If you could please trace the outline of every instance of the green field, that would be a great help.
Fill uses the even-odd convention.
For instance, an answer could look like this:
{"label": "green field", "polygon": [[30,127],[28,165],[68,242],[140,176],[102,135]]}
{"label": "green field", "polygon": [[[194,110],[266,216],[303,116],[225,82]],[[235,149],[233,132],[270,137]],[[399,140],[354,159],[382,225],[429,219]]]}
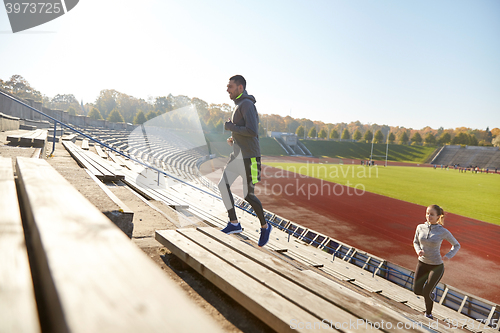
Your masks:
{"label": "green field", "polygon": [[[371,152],[372,143],[352,142],[329,141],[321,140],[300,140],[310,151],[314,156],[321,157],[327,157],[353,159],[369,159]],[[388,161],[395,161],[417,163],[424,163],[437,147],[413,146],[407,145],[389,144],[388,157]],[[375,160],[385,160],[386,148],[386,144],[373,144],[373,155],[382,155],[385,157],[374,157]]]}
{"label": "green field", "polygon": [[[498,204],[500,195],[500,174],[485,174],[459,173],[458,170],[435,169],[428,167],[366,167],[354,164],[337,165],[333,164],[287,163],[265,163],[267,165],[325,180],[353,187],[358,184],[362,184],[367,191],[425,206],[432,204],[437,204],[443,207],[445,211],[500,225],[500,205]],[[358,189],[362,188],[358,185]]]}
{"label": "green field", "polygon": [[[301,140],[314,156],[319,157],[329,157],[345,159],[369,159],[371,151],[371,143],[330,141],[320,140]],[[434,147],[414,146],[389,144],[388,161],[395,161],[415,163],[424,163],[436,148]],[[226,143],[226,139],[231,135],[227,131],[225,134],[215,133],[209,133],[205,135],[207,140],[210,144],[211,152],[223,156],[227,156],[232,152],[232,148]],[[265,156],[288,156],[285,152],[273,138],[267,137],[260,137],[261,154]],[[382,155],[385,157],[375,157],[374,160],[385,160],[386,144],[374,144],[373,155]]]}

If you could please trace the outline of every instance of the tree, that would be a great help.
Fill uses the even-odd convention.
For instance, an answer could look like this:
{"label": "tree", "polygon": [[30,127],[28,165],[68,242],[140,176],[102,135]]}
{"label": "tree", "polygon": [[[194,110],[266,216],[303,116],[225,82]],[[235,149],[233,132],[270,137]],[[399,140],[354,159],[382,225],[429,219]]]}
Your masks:
{"label": "tree", "polygon": [[115,90],[110,90],[106,89],[100,91],[100,94],[95,103],[96,107],[101,111],[102,111],[102,115],[107,116],[112,110],[116,108],[118,96],[120,93]]}
{"label": "tree", "polygon": [[364,140],[368,142],[371,142],[373,138],[373,133],[369,130],[367,130],[364,135]]}
{"label": "tree", "polygon": [[[259,122],[258,133],[259,137],[267,137],[266,132],[266,131],[262,125],[263,124]],[[222,126],[224,125],[223,123]]]}
{"label": "tree", "polygon": [[160,114],[158,114],[154,111],[152,110],[148,112],[145,116],[147,120],[150,120],[155,118]]}
{"label": "tree", "polygon": [[492,144],[496,147],[500,147],[500,135],[498,135],[492,140]]}
{"label": "tree", "polygon": [[73,107],[69,107],[67,110],[68,114],[74,116],[76,116],[76,111]]}
{"label": "tree", "polygon": [[393,132],[390,132],[389,135],[388,139],[389,143],[392,143],[390,144],[394,143],[395,139],[396,141],[396,138]]}
{"label": "tree", "polygon": [[487,143],[491,143],[492,141],[492,133],[489,129],[489,125],[486,129],[485,134],[484,141]]}
{"label": "tree", "polygon": [[317,135],[316,127],[313,126],[310,130],[308,134],[308,137],[313,138],[315,138]]}
{"label": "tree", "polygon": [[422,138],[419,132],[415,132],[411,139],[412,142],[421,143],[422,143]]}
{"label": "tree", "polygon": [[435,137],[432,133],[428,133],[424,139],[425,143],[429,145],[434,145],[438,142],[437,141]]}
{"label": "tree", "polygon": [[439,144],[449,144],[451,141],[451,137],[450,133],[446,132],[443,132],[440,137],[438,141]]}
{"label": "tree", "polygon": [[381,130],[377,130],[375,134],[374,140],[375,138],[375,143],[380,143],[384,141],[384,136]]}
{"label": "tree", "polygon": [[[146,116],[145,116],[143,111],[141,110],[139,110],[139,111],[136,115],[133,121],[133,124],[139,125],[144,124],[147,120]],[[111,114],[110,115],[111,117]]]}
{"label": "tree", "polygon": [[479,143],[475,135],[471,134],[469,134],[469,145],[474,146],[478,146],[479,144]]}
{"label": "tree", "polygon": [[100,112],[97,108],[93,107],[90,112],[89,111],[88,117],[92,119],[97,120],[103,119],[103,118]]}
{"label": "tree", "polygon": [[305,133],[304,127],[302,125],[298,127],[295,133],[299,138],[303,138]]}
{"label": "tree", "polygon": [[467,145],[469,144],[469,135],[463,132],[459,132],[452,140],[452,144],[456,144]]}
{"label": "tree", "polygon": [[[167,97],[163,96],[161,97],[156,97],[154,104],[154,108],[160,112],[162,114],[168,111],[171,111],[173,107],[173,101]],[[198,110],[198,105],[197,103],[193,101],[197,108]],[[206,104],[208,103],[201,100],[199,100]],[[169,95],[170,98],[173,95]],[[206,107],[206,105],[205,104],[205,109]]]}
{"label": "tree", "polygon": [[326,139],[327,137],[327,131],[326,133],[325,129],[321,129],[318,135],[318,137],[322,139]]}
{"label": "tree", "polygon": [[4,89],[13,94],[18,98],[27,99],[27,98],[32,99],[35,101],[42,101],[42,94],[38,91],[31,87],[29,83],[20,75],[12,75],[9,81],[3,82],[2,86]]}
{"label": "tree", "polygon": [[330,139],[339,139],[339,135],[337,131],[338,130],[333,129],[330,133]]}
{"label": "tree", "polygon": [[406,145],[408,143],[409,139],[408,135],[406,131],[403,131],[399,139],[399,142],[402,144]]}
{"label": "tree", "polygon": [[350,134],[347,128],[345,128],[342,133],[341,139],[348,140],[350,139]]}
{"label": "tree", "polygon": [[362,138],[362,134],[361,133],[357,128],[353,135],[353,139],[357,141],[358,141]]}
{"label": "tree", "polygon": [[117,123],[124,122],[124,119],[120,112],[116,109],[113,109],[110,113],[107,119],[108,121]]}
{"label": "tree", "polygon": [[286,127],[286,131],[290,133],[294,133],[299,126],[300,124],[299,122],[290,116],[287,116],[283,119]]}
{"label": "tree", "polygon": [[64,110],[67,109],[71,106],[78,107],[79,103],[78,102],[73,94],[57,94],[55,97],[50,100],[50,107],[52,108]]}
{"label": "tree", "polygon": [[218,133],[222,132],[223,126],[224,126],[224,122],[223,122],[222,118],[220,119],[216,122],[215,121],[214,128],[215,132]]}

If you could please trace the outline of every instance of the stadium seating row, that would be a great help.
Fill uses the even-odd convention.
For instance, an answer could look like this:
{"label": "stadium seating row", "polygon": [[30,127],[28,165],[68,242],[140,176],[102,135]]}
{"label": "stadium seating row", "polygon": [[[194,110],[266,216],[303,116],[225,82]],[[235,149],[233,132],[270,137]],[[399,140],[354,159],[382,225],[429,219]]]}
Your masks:
{"label": "stadium seating row", "polygon": [[193,304],[187,298],[180,288],[167,278],[163,272],[112,223],[44,160],[18,157],[16,161],[17,182],[15,181],[11,158],[0,158],[0,256],[2,264],[0,268],[0,332],[163,332],[167,331],[184,332],[219,331],[212,321]]}
{"label": "stadium seating row", "polygon": [[500,150],[496,147],[476,147],[474,146],[464,147],[456,145],[446,145],[438,153],[431,162],[431,164],[440,165],[450,165],[448,166],[458,165],[463,168],[472,166],[486,169],[487,168],[491,170],[500,169]]}

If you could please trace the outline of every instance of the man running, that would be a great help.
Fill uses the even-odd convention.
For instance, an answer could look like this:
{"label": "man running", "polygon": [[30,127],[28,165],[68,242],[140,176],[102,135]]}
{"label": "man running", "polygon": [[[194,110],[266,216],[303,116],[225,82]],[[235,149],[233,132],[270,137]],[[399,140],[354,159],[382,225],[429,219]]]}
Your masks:
{"label": "man running", "polygon": [[230,187],[240,175],[243,179],[243,184],[244,198],[252,207],[260,221],[261,227],[260,238],[258,244],[261,247],[268,243],[272,226],[266,222],[261,202],[254,194],[255,184],[260,181],[261,167],[261,159],[258,132],[259,117],[256,109],[254,105],[256,101],[253,95],[248,95],[246,88],[246,81],[242,75],[235,75],[229,79],[227,90],[229,96],[235,103],[235,107],[230,119],[225,124],[225,129],[232,132],[232,136],[227,139],[228,144],[233,147],[233,151],[225,168],[222,176],[218,185],[225,206],[228,212],[229,221],[226,227],[221,231],[227,234],[241,233],[242,229],[236,215],[233,196],[231,192]]}

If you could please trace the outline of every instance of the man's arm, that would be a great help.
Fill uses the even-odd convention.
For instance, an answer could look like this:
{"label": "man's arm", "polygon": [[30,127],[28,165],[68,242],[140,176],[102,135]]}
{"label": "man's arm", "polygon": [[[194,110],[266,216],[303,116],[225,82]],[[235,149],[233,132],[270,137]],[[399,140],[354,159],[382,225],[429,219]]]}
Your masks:
{"label": "man's arm", "polygon": [[253,104],[249,103],[245,103],[240,106],[240,111],[245,122],[245,126],[238,126],[230,121],[225,122],[225,128],[240,135],[252,137],[258,136],[258,117],[257,112]]}

